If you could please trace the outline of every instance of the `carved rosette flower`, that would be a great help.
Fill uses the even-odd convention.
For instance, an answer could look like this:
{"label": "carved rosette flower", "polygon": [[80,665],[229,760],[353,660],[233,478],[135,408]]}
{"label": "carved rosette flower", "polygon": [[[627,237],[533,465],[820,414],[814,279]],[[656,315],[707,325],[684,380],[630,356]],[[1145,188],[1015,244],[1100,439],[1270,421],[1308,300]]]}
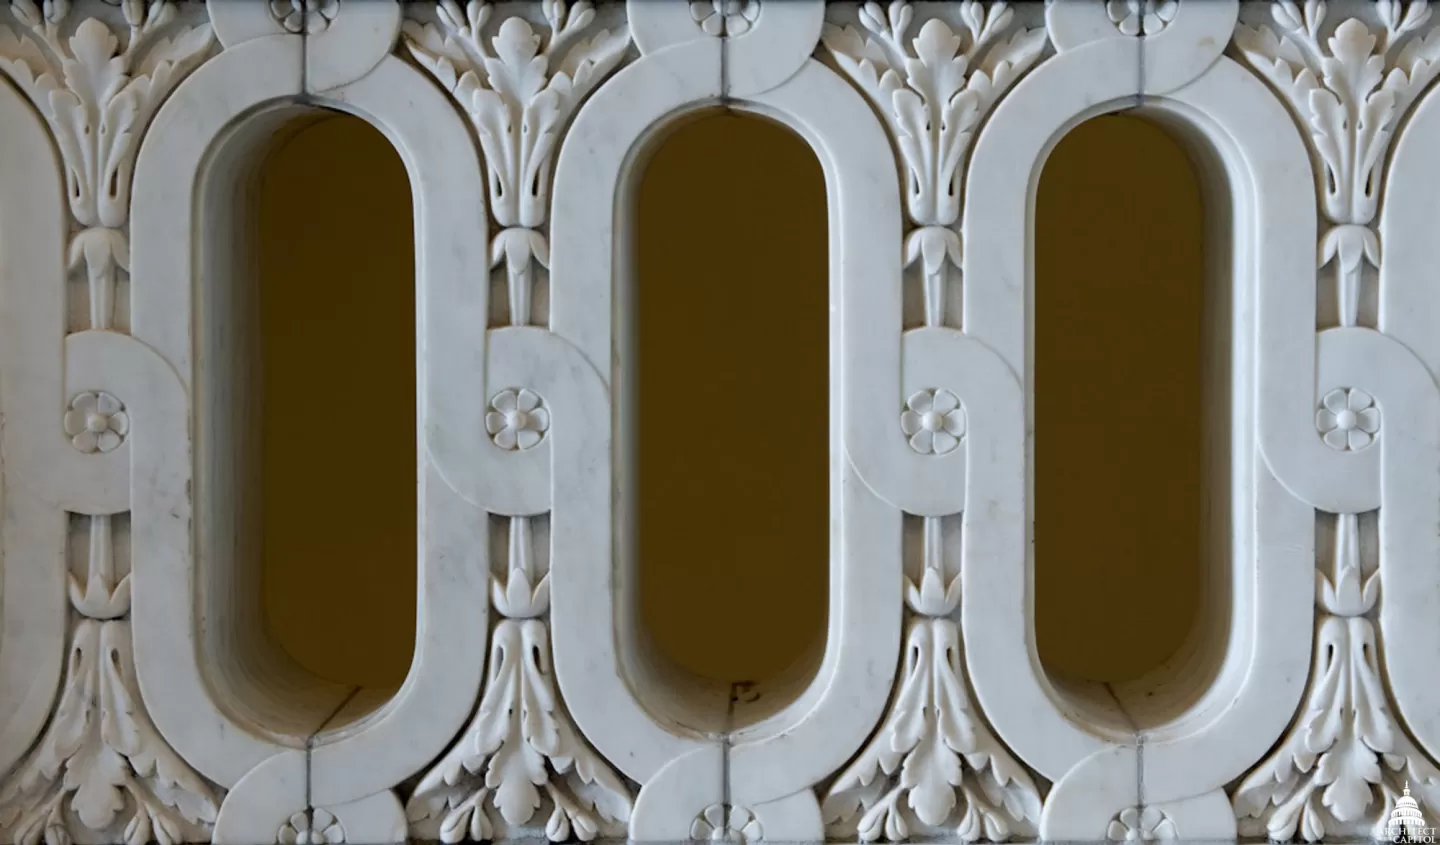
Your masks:
{"label": "carved rosette flower", "polygon": [[1107,836],[1110,841],[1141,841],[1146,842],[1178,840],[1179,836],[1174,822],[1156,807],[1147,807],[1143,809],[1132,807],[1121,811],[1108,827]]}
{"label": "carved rosette flower", "polygon": [[920,390],[909,397],[900,415],[900,426],[912,449],[922,454],[942,455],[954,450],[964,437],[967,422],[964,410],[955,394],[945,389]]}
{"label": "carved rosette flower", "polygon": [[346,835],[342,825],[334,815],[325,809],[318,807],[309,812],[303,811],[293,814],[278,831],[276,840],[279,845],[343,845],[346,841]]}
{"label": "carved rosette flower", "polygon": [[122,444],[129,429],[129,419],[123,403],[111,394],[101,391],[86,391],[73,397],[63,419],[64,431],[78,451],[88,454],[111,452]]}
{"label": "carved rosette flower", "polygon": [[550,415],[542,397],[533,391],[524,388],[502,390],[491,399],[490,410],[486,415],[485,427],[497,447],[507,450],[523,450],[531,448],[541,442],[550,426]]}
{"label": "carved rosette flower", "polygon": [[690,7],[691,16],[706,34],[717,37],[728,36],[732,37],[742,35],[750,30],[759,16],[761,5],[760,0],[691,0]]}
{"label": "carved rosette flower", "polygon": [[319,34],[326,30],[339,13],[339,0],[270,0],[270,15],[287,31],[293,33]]}
{"label": "carved rosette flower", "polygon": [[1316,414],[1316,428],[1327,445],[1339,451],[1358,451],[1369,446],[1379,433],[1381,422],[1380,411],[1370,394],[1358,388],[1338,388],[1330,391],[1324,396]]}
{"label": "carved rosette flower", "polygon": [[763,833],[760,824],[751,811],[744,807],[720,804],[714,804],[705,808],[692,824],[691,839],[700,842],[756,843],[763,839]]}
{"label": "carved rosette flower", "polygon": [[1178,0],[1108,0],[1106,7],[1108,16],[1122,34],[1129,36],[1144,35],[1149,36],[1158,34],[1173,20],[1178,10]]}

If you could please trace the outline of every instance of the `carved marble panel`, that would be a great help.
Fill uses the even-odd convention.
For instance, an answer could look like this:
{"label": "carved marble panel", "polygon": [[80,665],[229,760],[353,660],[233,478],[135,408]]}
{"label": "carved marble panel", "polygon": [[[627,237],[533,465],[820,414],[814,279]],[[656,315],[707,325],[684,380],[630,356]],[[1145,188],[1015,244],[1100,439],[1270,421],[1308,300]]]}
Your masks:
{"label": "carved marble panel", "polygon": [[[1432,841],[1440,806],[1440,293],[1439,24],[1425,0],[1075,0],[986,2],[317,0],[7,0],[0,11],[0,836],[19,845],[567,840],[891,841],[1247,839]],[[634,188],[645,157],[677,120],[715,106],[769,118],[802,137],[823,169],[829,217],[829,625],[817,671],[754,704],[678,687],[646,659],[635,609],[633,478]],[[1081,121],[1120,111],[1160,123],[1189,149],[1209,196],[1206,273],[1222,402],[1201,410],[1227,443],[1206,529],[1207,617],[1175,660],[1136,682],[1079,688],[1048,673],[1034,639],[1034,204],[1048,152]],[[414,195],[419,512],[416,651],[403,687],[373,701],[304,670],[262,636],[255,567],[240,510],[248,358],[252,190],[268,140],[298,117],[323,111],[350,113],[378,127],[403,159]],[[697,220],[690,250],[745,249],[743,221]]]}

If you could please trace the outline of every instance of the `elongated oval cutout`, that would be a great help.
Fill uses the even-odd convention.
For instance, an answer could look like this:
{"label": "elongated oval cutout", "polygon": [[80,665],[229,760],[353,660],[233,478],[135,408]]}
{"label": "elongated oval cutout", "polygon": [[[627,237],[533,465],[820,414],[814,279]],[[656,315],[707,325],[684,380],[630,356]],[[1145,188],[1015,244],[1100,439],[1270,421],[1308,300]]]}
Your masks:
{"label": "elongated oval cutout", "polygon": [[710,112],[688,119],[652,145],[635,188],[634,270],[622,319],[622,432],[626,525],[622,527],[639,585],[633,644],[643,652],[638,671],[659,678],[683,703],[676,717],[691,727],[714,729],[746,719],[724,719],[730,698],[759,714],[781,707],[813,677],[825,641],[828,592],[831,415],[826,196],[823,172],[814,154],[799,137],[769,120],[725,112]]}
{"label": "elongated oval cutout", "polygon": [[1071,681],[1113,684],[1193,674],[1196,666],[1224,651],[1225,633],[1216,613],[1228,587],[1230,478],[1227,472],[1230,401],[1228,279],[1206,279],[1205,212],[1200,182],[1185,149],[1159,125],[1137,117],[1105,115],[1069,131],[1053,150],[1040,178],[1036,208],[1033,334],[1033,481],[1036,638],[1043,667],[1063,689]]}
{"label": "elongated oval cutout", "polygon": [[215,249],[232,253],[231,269],[202,291],[197,500],[206,603],[213,608],[210,668],[224,698],[258,727],[297,740],[362,715],[382,702],[403,682],[413,657],[416,619],[417,492],[415,273],[411,191],[403,162],[381,133],[359,118],[314,111],[270,119],[276,140],[230,144],[236,167],[214,167],[215,203],[231,202],[236,232],[215,232]]}

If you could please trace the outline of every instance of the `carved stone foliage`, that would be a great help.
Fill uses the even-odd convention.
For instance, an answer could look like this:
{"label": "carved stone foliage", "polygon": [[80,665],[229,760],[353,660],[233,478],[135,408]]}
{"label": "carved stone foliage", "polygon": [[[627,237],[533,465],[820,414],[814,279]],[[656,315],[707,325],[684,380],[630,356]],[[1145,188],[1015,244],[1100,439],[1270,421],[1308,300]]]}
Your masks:
{"label": "carved stone foliage", "polygon": [[941,519],[925,518],[923,547],[924,567],[920,583],[906,577],[906,654],[899,685],[880,728],[861,753],[832,784],[821,806],[826,822],[837,836],[857,836],[863,841],[902,841],[914,835],[953,835],[966,842],[981,840],[998,841],[1035,834],[1042,802],[1031,776],[995,737],[970,702],[963,671],[959,628],[950,617],[960,604],[960,577],[948,578],[941,557]]}
{"label": "carved stone foliage", "polygon": [[763,839],[762,827],[751,811],[744,807],[720,804],[707,806],[695,820],[691,829],[691,838],[696,841],[706,842],[754,843]]}
{"label": "carved stone foliage", "polygon": [[15,845],[67,845],[99,835],[118,836],[128,845],[167,844],[207,839],[218,812],[218,801],[210,786],[170,749],[148,718],[136,683],[130,627],[130,577],[116,577],[110,516],[91,516],[87,579],[83,583],[72,574],[69,581],[70,602],[75,612],[60,699],[39,742],[0,786],[0,828]]}
{"label": "carved stone foliage", "polygon": [[127,29],[123,34],[94,17],[84,17],[69,36],[62,35],[72,5],[68,2],[44,2],[43,7],[30,0],[11,0],[10,11],[30,35],[0,25],[0,66],[47,120],[63,157],[70,211],[81,230],[74,235],[69,252],[72,270],[84,266],[89,284],[91,328],[109,329],[114,313],[113,301],[117,272],[129,269],[128,245],[124,229],[128,221],[131,175],[141,137],[151,117],[173,88],[204,59],[214,38],[209,24],[175,27],[177,8],[171,0],[125,0],[120,4]]}
{"label": "carved stone foliage", "polygon": [[1160,810],[1154,807],[1138,808],[1132,807],[1124,810],[1112,821],[1107,832],[1107,838],[1111,841],[1132,842],[1174,841],[1179,839],[1178,831],[1173,821]]}
{"label": "carved stone foliage", "polygon": [[905,265],[920,261],[923,266],[926,325],[941,325],[947,261],[959,270],[962,246],[956,229],[963,204],[963,173],[969,147],[984,117],[1011,85],[1040,57],[1047,37],[1043,28],[1030,29],[1014,24],[1014,11],[1003,2],[987,3],[970,0],[956,4],[963,24],[958,32],[938,16],[925,22],[913,39],[909,36],[916,16],[912,3],[897,0],[883,7],[879,2],[865,2],[858,13],[861,26],[825,24],[821,41],[842,71],[870,98],[892,132],[903,162],[906,206],[913,227],[905,243]]}
{"label": "carved stone foliage", "polygon": [[1159,34],[1174,18],[1179,8],[1179,0],[1107,0],[1106,10],[1110,19],[1121,33],[1129,36],[1142,35],[1150,36]]}
{"label": "carved stone foliage", "polygon": [[1440,806],[1440,772],[1414,745],[1391,712],[1379,667],[1378,642],[1373,622],[1368,617],[1379,600],[1381,577],[1373,563],[1366,565],[1361,553],[1359,517],[1353,513],[1336,516],[1336,551],[1329,570],[1316,568],[1316,636],[1310,682],[1300,717],[1275,751],[1243,780],[1232,796],[1242,835],[1266,836],[1278,841],[1350,837],[1385,838],[1387,819],[1408,782],[1429,806]]}
{"label": "carved stone foliage", "polygon": [[497,839],[497,830],[489,813],[492,808],[513,829],[528,823],[543,806],[550,808],[543,832],[551,841],[588,840],[623,827],[630,817],[632,802],[628,786],[580,735],[560,701],[551,667],[551,651],[546,616],[549,610],[549,575],[536,572],[529,517],[515,517],[510,520],[509,567],[505,578],[492,581],[492,604],[502,617],[492,633],[488,674],[478,711],[458,742],[420,781],[406,807],[411,823],[439,820],[438,836],[443,843]]}
{"label": "carved stone foliage", "polygon": [[343,845],[346,841],[346,834],[342,825],[330,812],[322,808],[315,808],[307,812],[299,812],[292,815],[281,828],[277,836],[277,845]]}
{"label": "carved stone foliage", "polygon": [[1382,249],[1373,227],[1381,194],[1387,150],[1400,118],[1440,70],[1440,38],[1430,26],[1432,11],[1424,0],[1381,0],[1374,5],[1383,27],[1375,32],[1358,18],[1344,19],[1324,38],[1327,8],[1321,0],[1307,0],[1302,4],[1287,1],[1269,5],[1273,25],[1237,26],[1233,41],[1241,56],[1276,89],[1299,119],[1311,143],[1322,210],[1330,226],[1319,246],[1319,267],[1334,263],[1341,326],[1356,326],[1364,261],[1378,268]]}
{"label": "carved stone foliage", "polygon": [[706,34],[718,37],[743,35],[751,29],[759,15],[761,7],[760,0],[691,0],[690,7],[692,17]]}
{"label": "carved stone foliage", "polygon": [[495,10],[491,3],[472,0],[462,5],[454,0],[443,0],[436,6],[436,23],[406,20],[402,31],[408,52],[450,92],[469,116],[477,132],[488,172],[490,211],[501,231],[494,240],[492,265],[504,263],[508,282],[511,325],[530,323],[532,262],[548,266],[548,247],[544,231],[548,216],[550,172],[562,132],[581,102],[620,63],[630,45],[628,31],[591,30],[596,13],[593,3],[546,0],[541,4],[548,31],[542,34],[518,14],[504,17],[492,34],[487,27]]}

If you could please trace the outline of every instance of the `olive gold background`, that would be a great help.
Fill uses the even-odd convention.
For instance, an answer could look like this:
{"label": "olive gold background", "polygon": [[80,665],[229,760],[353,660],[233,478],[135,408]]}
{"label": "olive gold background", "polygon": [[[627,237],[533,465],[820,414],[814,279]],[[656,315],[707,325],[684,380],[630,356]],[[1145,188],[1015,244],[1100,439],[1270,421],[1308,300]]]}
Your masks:
{"label": "olive gold background", "polygon": [[[762,680],[781,672],[824,634],[829,555],[829,309],[825,185],[818,160],[801,139],[761,118],[717,112],[689,119],[657,143],[636,190],[639,597],[644,626],[661,652],[686,669],[722,681]],[[1037,197],[1035,327],[1035,495],[1036,637],[1047,669],[1092,680],[1115,681],[1140,675],[1173,653],[1193,623],[1201,579],[1202,210],[1198,180],[1183,152],[1161,129],[1136,117],[1108,116],[1089,121],[1065,136],[1045,166]],[[261,186],[262,567],[268,631],[284,649],[318,676],[375,688],[400,684],[411,660],[416,612],[416,412],[414,258],[410,192],[402,161],[381,135],[357,118],[335,116],[304,125],[269,155]]]}

